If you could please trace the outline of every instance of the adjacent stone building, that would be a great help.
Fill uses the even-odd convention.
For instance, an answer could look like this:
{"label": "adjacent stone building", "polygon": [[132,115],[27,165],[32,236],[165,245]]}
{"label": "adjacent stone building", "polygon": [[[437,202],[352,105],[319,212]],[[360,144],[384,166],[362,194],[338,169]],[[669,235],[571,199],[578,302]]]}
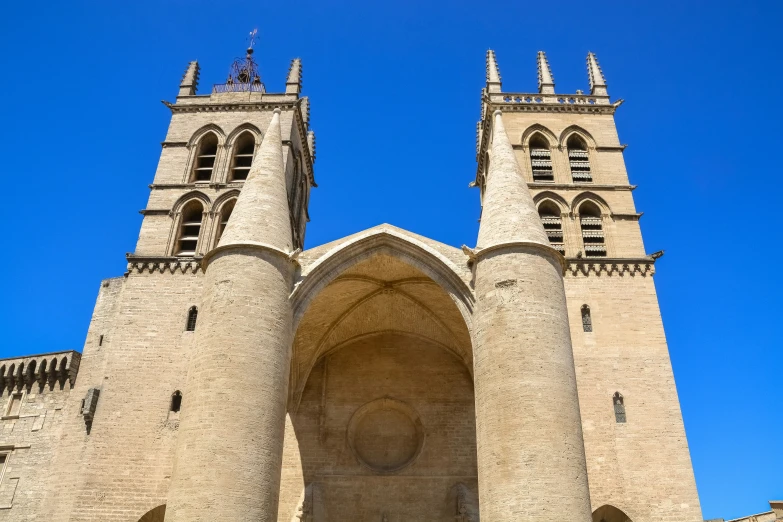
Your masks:
{"label": "adjacent stone building", "polygon": [[233,64],[228,81],[198,95],[199,64],[190,62],[174,103],[166,103],[172,114],[136,247],[123,276],[103,281],[82,354],[67,352],[0,361],[0,384],[5,402],[0,445],[0,520],[64,522],[242,521],[319,522],[497,521],[698,522],[702,517],[653,280],[656,255],[646,253],[613,115],[622,101],[611,102],[596,56],[587,55],[590,93],[558,94],[544,53],[538,53],[538,93],[504,92],[495,55],[489,50],[478,132],[476,188],[483,207],[477,246],[456,248],[386,224],[303,251],[316,153],[307,97],[301,95],[302,63],[293,59],[283,93],[267,93],[250,50]]}

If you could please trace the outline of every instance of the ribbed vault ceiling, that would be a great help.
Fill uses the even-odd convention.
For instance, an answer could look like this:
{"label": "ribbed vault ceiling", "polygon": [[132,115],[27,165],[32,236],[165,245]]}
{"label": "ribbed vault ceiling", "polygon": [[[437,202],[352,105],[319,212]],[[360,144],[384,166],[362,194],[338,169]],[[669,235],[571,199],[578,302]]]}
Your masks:
{"label": "ribbed vault ceiling", "polygon": [[418,270],[392,256],[379,254],[350,268],[331,282],[315,297],[302,318],[295,336],[291,382],[294,404],[298,402],[310,371],[319,358],[356,340],[384,332],[394,332],[426,339],[442,347],[464,361],[469,369],[473,366],[469,333],[461,314],[450,297],[438,284]]}

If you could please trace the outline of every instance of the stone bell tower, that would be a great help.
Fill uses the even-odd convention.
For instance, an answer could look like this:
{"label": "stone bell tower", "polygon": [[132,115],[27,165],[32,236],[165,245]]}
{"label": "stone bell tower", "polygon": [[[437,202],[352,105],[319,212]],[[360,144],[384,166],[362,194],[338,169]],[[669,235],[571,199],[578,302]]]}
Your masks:
{"label": "stone bell tower", "polygon": [[[305,213],[302,197],[292,196],[286,173],[286,148],[308,146],[302,143],[290,143],[303,135],[295,129],[303,114],[298,98],[300,63],[294,60],[284,95],[264,92],[251,66],[240,64],[225,85],[218,86],[208,102],[236,110],[265,129],[262,142],[256,150],[244,184],[218,242],[201,260],[204,278],[198,328],[189,364],[185,396],[166,515],[166,521],[189,522],[224,520],[272,521],[277,518],[292,332],[292,312],[289,300],[295,265],[294,259],[303,241],[304,227],[294,211]],[[250,49],[246,64],[253,62]],[[289,131],[284,141],[282,129]]]}

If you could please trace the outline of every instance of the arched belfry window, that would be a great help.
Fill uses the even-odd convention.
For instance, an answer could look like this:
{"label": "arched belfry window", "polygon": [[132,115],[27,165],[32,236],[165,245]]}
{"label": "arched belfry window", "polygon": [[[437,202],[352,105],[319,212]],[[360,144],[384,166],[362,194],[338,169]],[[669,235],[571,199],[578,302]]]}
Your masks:
{"label": "arched belfry window", "polygon": [[193,256],[196,254],[198,242],[202,224],[203,214],[203,207],[200,201],[192,201],[185,206],[182,211],[182,219],[179,232],[176,250],[176,255],[183,256]]}
{"label": "arched belfry window", "polygon": [[559,208],[555,204],[550,201],[544,201],[539,207],[539,214],[544,228],[550,242],[554,248],[558,250],[561,254],[565,254],[565,249],[562,222]]}
{"label": "arched belfry window", "polygon": [[209,132],[199,140],[191,181],[210,181],[214,169],[218,146],[218,140],[216,134]]}
{"label": "arched belfry window", "polygon": [[626,412],[624,404],[624,398],[619,392],[615,392],[613,396],[613,404],[616,421],[618,423],[626,423]]}
{"label": "arched belfry window", "polygon": [[583,329],[584,332],[592,332],[593,328],[591,314],[589,306],[585,304],[581,308],[581,314]]}
{"label": "arched belfry window", "polygon": [[529,143],[531,166],[532,166],[533,180],[536,181],[550,182],[554,181],[554,177],[549,143],[538,133],[531,138]]}
{"label": "arched belfry window", "polygon": [[182,393],[178,390],[172,394],[170,406],[170,412],[178,412],[181,410],[182,398]]}
{"label": "arched belfry window", "polygon": [[237,140],[234,149],[234,155],[232,160],[230,181],[242,181],[247,179],[253,159],[255,147],[255,140],[252,134],[246,131],[241,134]]}
{"label": "arched belfry window", "polygon": [[188,313],[186,325],[186,331],[195,331],[197,320],[198,314],[198,310],[196,306],[192,306],[189,310]]}
{"label": "arched belfry window", "polygon": [[580,226],[586,257],[605,257],[607,253],[600,209],[592,202],[586,202],[581,205],[579,212],[580,216]]}
{"label": "arched belfry window", "polygon": [[233,210],[236,203],[236,199],[226,202],[223,206],[220,212],[220,215],[216,240],[215,241],[215,247],[217,247]]}
{"label": "arched belfry window", "polygon": [[581,183],[592,182],[592,177],[587,146],[583,139],[576,135],[572,135],[567,141],[567,145],[569,161],[572,178],[575,183]]}

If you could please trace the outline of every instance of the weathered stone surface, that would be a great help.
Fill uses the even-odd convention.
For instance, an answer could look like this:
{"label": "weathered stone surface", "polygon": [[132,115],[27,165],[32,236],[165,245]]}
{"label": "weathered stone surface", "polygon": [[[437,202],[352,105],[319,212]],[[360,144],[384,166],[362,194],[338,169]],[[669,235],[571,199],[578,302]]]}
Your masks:
{"label": "weathered stone surface", "polygon": [[[469,522],[527,521],[698,522],[701,514],[653,280],[655,257],[646,254],[610,101],[596,61],[590,62],[594,93],[557,96],[545,58],[541,93],[504,94],[494,53],[489,53],[488,76],[479,128],[477,179],[484,207],[478,247],[460,249],[384,224],[302,252],[310,191],[315,185],[308,103],[300,99],[302,62],[295,60],[285,93],[235,92],[197,95],[198,65],[190,64],[176,101],[136,247],[123,277],[103,281],[78,367],[41,371],[43,356],[0,362],[4,404],[0,448],[6,464],[0,475],[0,520],[67,522],[252,521]],[[256,162],[248,181],[231,181],[241,134],[254,137]],[[218,144],[209,181],[192,181],[201,142],[211,132]],[[546,143],[553,181],[534,181],[531,142]],[[589,163],[591,182],[576,179],[570,162]],[[178,255],[182,238],[194,234],[194,254]],[[615,416],[614,394],[623,396],[624,423]],[[194,332],[187,327],[191,308],[198,309]],[[95,412],[81,402],[94,389]],[[172,411],[176,391],[182,395],[181,411]],[[34,360],[36,371],[16,370]],[[568,150],[578,138],[586,149]],[[182,210],[201,208],[199,218]],[[552,212],[540,218],[542,204]]]}

